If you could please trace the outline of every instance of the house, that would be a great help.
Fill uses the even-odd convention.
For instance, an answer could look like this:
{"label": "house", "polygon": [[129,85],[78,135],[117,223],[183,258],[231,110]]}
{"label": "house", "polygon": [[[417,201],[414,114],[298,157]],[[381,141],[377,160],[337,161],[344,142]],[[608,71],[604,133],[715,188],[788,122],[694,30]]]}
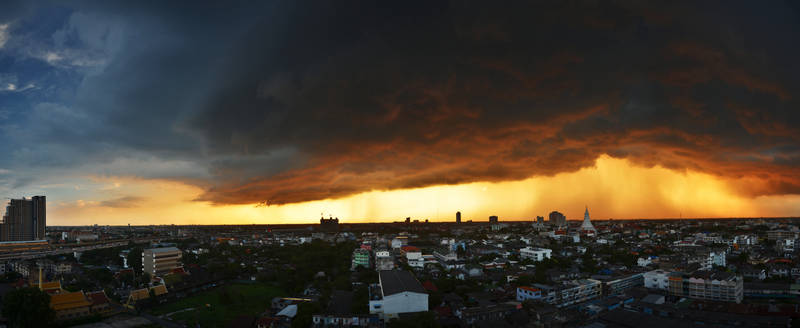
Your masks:
{"label": "house", "polygon": [[379,284],[373,285],[370,289],[370,295],[369,308],[371,314],[378,314],[382,319],[386,320],[397,317],[401,313],[406,313],[423,312],[428,311],[428,295],[420,282],[415,278],[411,272],[400,270],[387,270],[379,272]]}
{"label": "house", "polygon": [[516,299],[521,302],[528,300],[538,300],[542,298],[542,293],[541,289],[525,286],[517,287],[517,294]]}

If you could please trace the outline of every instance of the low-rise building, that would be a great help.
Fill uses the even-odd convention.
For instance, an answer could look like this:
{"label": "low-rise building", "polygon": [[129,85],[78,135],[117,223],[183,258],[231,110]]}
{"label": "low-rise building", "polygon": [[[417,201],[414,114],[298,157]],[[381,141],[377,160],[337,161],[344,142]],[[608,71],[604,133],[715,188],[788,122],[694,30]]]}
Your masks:
{"label": "low-rise building", "polygon": [[379,272],[379,285],[373,285],[370,289],[370,295],[369,308],[371,314],[378,314],[382,319],[386,320],[398,317],[399,314],[404,313],[424,312],[428,310],[428,295],[420,282],[415,278],[411,272],[399,270],[388,270]]}
{"label": "low-rise building", "polygon": [[517,287],[517,295],[516,299],[521,302],[528,300],[538,300],[542,299],[542,290],[537,288],[525,286]]}
{"label": "low-rise building", "polygon": [[87,298],[83,291],[79,291],[75,292],[66,292],[50,295],[50,306],[55,312],[56,316],[56,320],[69,320],[87,316],[91,313],[91,303]]}
{"label": "low-rise building", "polygon": [[535,284],[534,287],[542,290],[542,296],[544,301],[557,307],[563,307],[579,303],[600,297],[602,293],[602,285],[600,281],[592,279],[581,279],[577,280],[564,281],[560,285],[552,286]]}
{"label": "low-rise building", "polygon": [[530,247],[526,247],[519,250],[521,259],[530,259],[537,262],[546,259],[550,259],[552,254],[552,249]]}
{"label": "low-rise building", "polygon": [[172,270],[182,266],[181,262],[182,254],[181,250],[175,247],[163,247],[159,248],[145,249],[142,253],[142,258],[143,272],[149,273],[153,276],[157,276],[171,272]]}
{"label": "low-rise building", "polygon": [[359,248],[354,250],[352,257],[352,261],[351,270],[355,270],[358,267],[370,268],[370,258],[371,256],[370,251],[362,248]]}
{"label": "low-rise building", "polygon": [[669,271],[661,270],[660,269],[647,272],[643,274],[644,285],[646,288],[663,290],[667,290],[669,287]]}
{"label": "low-rise building", "polygon": [[730,302],[740,303],[743,298],[743,278],[728,272],[698,271],[690,275],[676,272],[669,275],[669,286],[667,290],[670,295],[704,300]]}
{"label": "low-rise building", "polygon": [[385,250],[380,250],[376,251],[375,255],[376,259],[376,271],[389,270],[393,270],[395,267],[395,265],[393,257],[389,251],[384,249]]}

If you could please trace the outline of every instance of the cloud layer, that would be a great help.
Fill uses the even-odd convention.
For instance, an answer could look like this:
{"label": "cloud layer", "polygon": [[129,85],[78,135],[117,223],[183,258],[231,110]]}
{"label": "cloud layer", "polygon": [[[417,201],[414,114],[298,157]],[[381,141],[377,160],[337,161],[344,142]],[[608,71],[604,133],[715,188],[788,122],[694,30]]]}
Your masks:
{"label": "cloud layer", "polygon": [[[71,174],[114,174],[183,181],[203,188],[197,199],[218,204],[284,204],[343,197],[373,190],[388,190],[489,181],[513,181],[588,168],[604,153],[639,165],[705,172],[729,182],[743,196],[800,194],[800,157],[799,44],[786,41],[800,39],[797,9],[778,4],[729,3],[720,8],[704,4],[666,4],[656,9],[637,2],[581,5],[567,3],[503,5],[494,9],[480,4],[423,1],[419,3],[264,3],[221,10],[212,4],[191,7],[76,3],[71,7],[10,7],[0,19],[0,62],[15,78],[15,86],[42,86],[13,94],[0,92],[0,109],[13,114],[0,117],[0,130],[9,143],[0,147],[9,156],[0,159],[0,167],[23,173],[12,178],[10,191],[22,190],[55,170],[72,169]],[[136,199],[121,197],[107,200],[110,207],[136,206]],[[118,163],[142,163],[132,171],[122,170]]]}

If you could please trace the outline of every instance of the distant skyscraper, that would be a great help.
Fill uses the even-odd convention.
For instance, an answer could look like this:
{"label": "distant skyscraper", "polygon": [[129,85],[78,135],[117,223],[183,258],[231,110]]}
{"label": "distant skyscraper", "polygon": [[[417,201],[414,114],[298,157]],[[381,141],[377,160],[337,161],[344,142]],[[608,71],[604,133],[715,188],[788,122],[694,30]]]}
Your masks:
{"label": "distant skyscraper", "polygon": [[543,224],[544,222],[544,217],[540,216],[537,216],[536,221],[537,224]]}
{"label": "distant skyscraper", "polygon": [[492,223],[498,223],[499,221],[498,216],[490,216],[489,218],[489,222]]}
{"label": "distant skyscraper", "polygon": [[581,226],[581,230],[584,231],[589,232],[596,233],[596,229],[595,229],[590,221],[590,217],[588,211],[588,205],[585,210],[584,219],[584,220]]}
{"label": "distant skyscraper", "polygon": [[7,205],[2,224],[0,224],[0,241],[17,241],[40,240],[46,239],[45,231],[46,223],[46,200],[45,196],[35,196],[30,199],[25,198],[19,199],[11,199]]}
{"label": "distant skyscraper", "polygon": [[551,225],[562,226],[566,225],[566,217],[561,213],[557,211],[554,211],[549,214],[549,221]]}
{"label": "distant skyscraper", "polygon": [[456,223],[461,223],[461,214],[459,210],[456,214]]}

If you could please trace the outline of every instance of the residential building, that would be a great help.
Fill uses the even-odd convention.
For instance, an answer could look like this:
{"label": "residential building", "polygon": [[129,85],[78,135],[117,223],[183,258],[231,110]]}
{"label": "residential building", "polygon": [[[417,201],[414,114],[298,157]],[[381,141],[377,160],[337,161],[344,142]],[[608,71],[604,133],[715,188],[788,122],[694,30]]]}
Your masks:
{"label": "residential building", "polygon": [[771,231],[767,231],[767,239],[770,240],[791,239],[796,239],[797,237],[797,233],[792,231],[784,230],[769,230]]}
{"label": "residential building", "polygon": [[377,271],[386,270],[393,270],[395,267],[394,258],[388,250],[383,249],[376,251],[375,255],[376,259],[375,264]]}
{"label": "residential building", "polygon": [[628,290],[637,287],[642,286],[644,282],[644,273],[635,273],[631,274],[618,276],[592,276],[592,278],[601,281],[603,294],[604,296],[619,295],[623,294]]}
{"label": "residential building", "polygon": [[556,286],[541,285],[537,284],[533,286],[542,290],[542,296],[547,303],[560,307],[568,306],[586,301],[592,299],[599,298],[602,293],[602,285],[600,281],[592,279],[575,280],[565,281]]}
{"label": "residential building", "polygon": [[360,266],[366,268],[370,268],[370,258],[371,256],[370,251],[362,248],[354,250],[352,257],[352,261],[351,270],[356,270],[356,268]]}
{"label": "residential building", "polygon": [[644,284],[646,288],[663,290],[667,290],[669,287],[669,271],[661,270],[660,269],[647,272],[643,274]]}
{"label": "residential building", "polygon": [[21,241],[46,240],[45,230],[46,224],[46,200],[45,196],[34,196],[30,199],[25,198],[19,199],[11,199],[6,208],[2,223],[0,223],[0,241]]}
{"label": "residential building", "polygon": [[379,284],[371,286],[370,293],[369,309],[371,314],[379,314],[382,319],[386,320],[397,317],[400,313],[406,313],[423,312],[428,311],[428,295],[420,282],[415,278],[411,272],[399,270],[387,270],[379,272]]}
{"label": "residential building", "polygon": [[692,274],[685,274],[676,272],[669,275],[669,286],[667,290],[669,294],[673,296],[684,297],[714,301],[734,302],[740,303],[743,298],[743,278],[728,272],[698,271]]}
{"label": "residential building", "polygon": [[441,247],[433,252],[433,254],[439,264],[440,264],[445,268],[449,270],[463,268],[465,264],[465,260],[459,260],[458,256],[456,251],[450,248],[446,247]]}
{"label": "residential building", "polygon": [[517,294],[516,299],[521,302],[528,300],[538,300],[542,299],[542,290],[537,288],[525,286],[517,287]]}
{"label": "residential building", "polygon": [[524,248],[520,249],[520,259],[530,259],[536,262],[542,261],[545,259],[550,259],[552,254],[552,249],[529,247]]}
{"label": "residential building", "polygon": [[142,255],[143,272],[149,273],[153,276],[157,276],[171,272],[172,270],[182,266],[181,262],[182,254],[181,250],[175,247],[165,247],[161,248],[144,249]]}

